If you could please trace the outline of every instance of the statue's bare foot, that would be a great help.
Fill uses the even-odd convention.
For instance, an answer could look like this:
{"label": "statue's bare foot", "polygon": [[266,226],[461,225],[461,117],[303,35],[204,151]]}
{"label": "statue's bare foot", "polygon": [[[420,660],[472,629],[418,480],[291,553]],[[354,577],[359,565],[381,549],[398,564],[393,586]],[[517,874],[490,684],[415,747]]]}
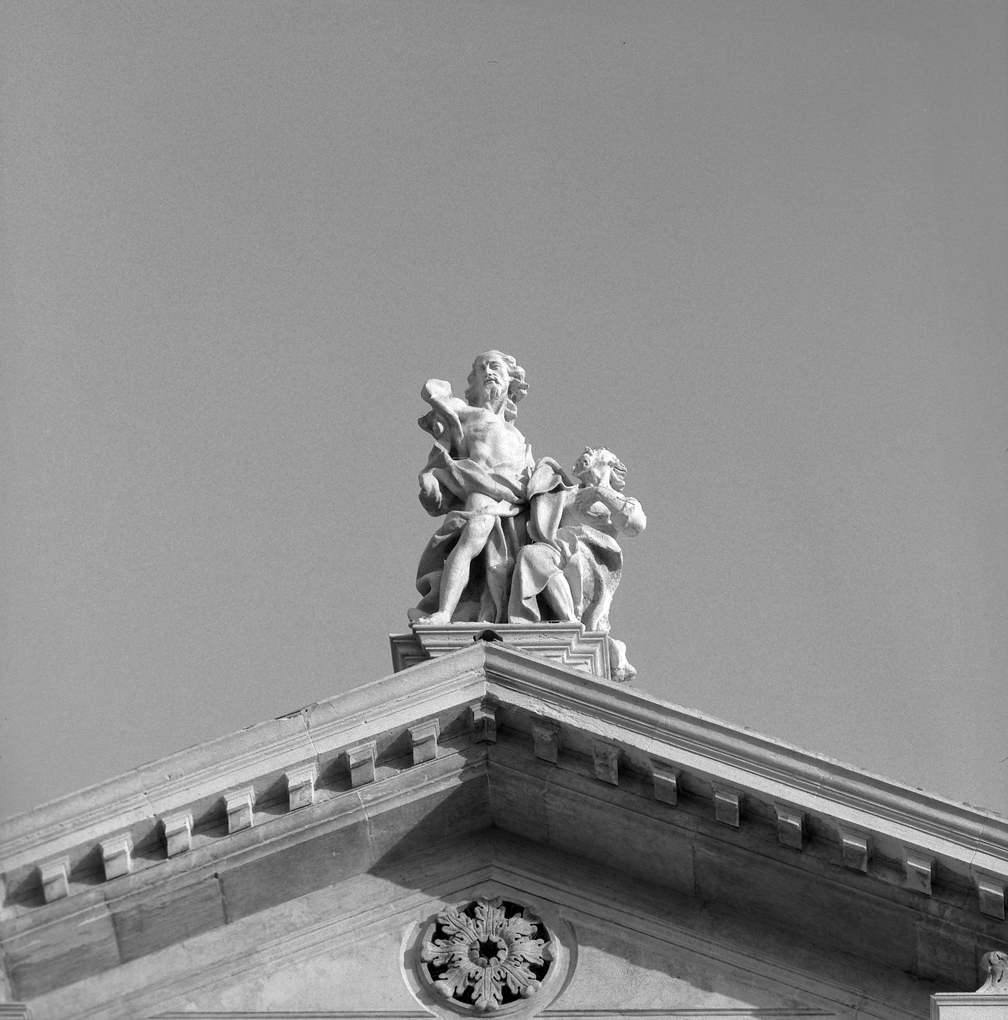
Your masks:
{"label": "statue's bare foot", "polygon": [[626,644],[619,640],[608,637],[611,679],[619,683],[631,682],[636,677],[637,671],[629,662],[626,655]]}
{"label": "statue's bare foot", "polygon": [[421,622],[436,625],[445,625],[451,623],[451,614],[447,611],[440,610],[434,613]]}

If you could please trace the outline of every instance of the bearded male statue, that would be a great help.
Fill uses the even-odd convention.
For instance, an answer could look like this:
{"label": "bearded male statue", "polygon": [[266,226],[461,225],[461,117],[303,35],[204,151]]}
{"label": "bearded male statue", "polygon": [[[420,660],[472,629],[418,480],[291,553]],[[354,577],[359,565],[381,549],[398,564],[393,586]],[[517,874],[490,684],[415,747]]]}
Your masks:
{"label": "bearded male statue", "polygon": [[527,484],[534,465],[530,447],[514,424],[518,403],[527,391],[524,370],[509,356],[493,349],[476,357],[463,400],[454,396],[448,381],[429,379],[420,394],[432,409],[418,423],[437,440],[420,475],[420,502],[431,516],[446,516],[422,555],[417,574],[417,588],[422,597],[409,619],[444,624],[456,621],[506,622],[511,574],[518,549],[526,542]]}

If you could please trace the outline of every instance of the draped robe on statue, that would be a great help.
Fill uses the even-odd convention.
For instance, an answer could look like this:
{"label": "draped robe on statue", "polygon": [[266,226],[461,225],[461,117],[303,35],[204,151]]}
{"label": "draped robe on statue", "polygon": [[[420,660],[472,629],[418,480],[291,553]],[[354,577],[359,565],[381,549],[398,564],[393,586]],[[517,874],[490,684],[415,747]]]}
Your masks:
{"label": "draped robe on statue", "polygon": [[586,630],[609,632],[608,615],[612,597],[619,583],[623,557],[615,536],[619,533],[607,508],[599,501],[583,511],[574,505],[580,486],[553,458],[542,458],[528,483],[530,514],[527,530],[532,544],[519,553],[513,575],[509,605],[509,622],[539,622],[542,618],[541,594],[553,578],[560,574],[569,586],[576,618],[584,624]]}
{"label": "draped robe on statue", "polygon": [[495,517],[492,531],[483,551],[472,563],[468,583],[453,615],[453,621],[471,621],[506,622],[511,576],[518,550],[526,543],[527,498],[526,491],[529,472],[532,463],[531,450],[527,448],[527,465],[522,472],[488,470],[469,458],[453,458],[439,443],[431,450],[426,466],[420,474],[420,502],[432,516],[446,515],[443,523],[425,548],[418,567],[416,586],[422,598],[410,618],[421,618],[437,610],[445,561],[457,542],[464,526],[477,512],[465,510],[466,500],[472,493],[480,493],[496,501],[493,506],[477,511]]}

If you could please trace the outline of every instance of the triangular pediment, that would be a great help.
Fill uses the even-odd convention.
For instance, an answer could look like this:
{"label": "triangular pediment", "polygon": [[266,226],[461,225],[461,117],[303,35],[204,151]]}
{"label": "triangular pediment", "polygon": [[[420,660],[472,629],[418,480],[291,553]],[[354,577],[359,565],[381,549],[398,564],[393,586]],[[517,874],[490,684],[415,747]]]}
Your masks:
{"label": "triangular pediment", "polygon": [[[939,988],[975,988],[978,955],[1006,940],[996,894],[1008,883],[1008,825],[994,815],[954,805],[686,710],[541,656],[483,640],[289,715],[176,755],[2,825],[0,835],[6,896],[3,947],[15,995],[53,1002],[139,974],[149,963],[192,970],[192,946],[234,948],[242,925],[253,931],[273,917],[281,944],[302,944],[332,921],[348,937],[370,912],[400,925],[428,908],[500,887],[575,917],[585,931],[620,912],[618,890],[647,904],[606,928],[627,975],[653,951],[682,961],[678,982],[705,952],[734,974],[750,956],[762,968],[788,965],[819,991],[792,1001],[788,977],[763,999],[724,1005],[724,1009],[821,1009],[820,998],[848,1008],[851,992],[897,1010]],[[368,900],[354,916],[340,910],[360,885],[388,882],[394,898]],[[131,1015],[154,1016],[154,1000],[131,985],[139,998]],[[322,939],[331,967],[349,958]],[[292,931],[277,920],[298,909]],[[869,989],[868,972],[889,975]],[[563,875],[583,876],[575,889]],[[189,999],[187,1009],[214,1005]]]}

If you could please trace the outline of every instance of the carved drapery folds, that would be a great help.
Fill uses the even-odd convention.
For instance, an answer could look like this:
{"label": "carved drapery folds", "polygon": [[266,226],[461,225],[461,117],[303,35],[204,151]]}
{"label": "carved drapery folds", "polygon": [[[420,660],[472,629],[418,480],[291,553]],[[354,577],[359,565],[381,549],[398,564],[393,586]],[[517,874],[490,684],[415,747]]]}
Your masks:
{"label": "carved drapery folds", "polygon": [[421,945],[419,969],[422,981],[454,1006],[466,1012],[496,1010],[529,998],[538,992],[554,959],[553,941],[541,919],[519,904],[495,898],[474,900],[461,910],[451,907],[441,911],[426,933]]}

